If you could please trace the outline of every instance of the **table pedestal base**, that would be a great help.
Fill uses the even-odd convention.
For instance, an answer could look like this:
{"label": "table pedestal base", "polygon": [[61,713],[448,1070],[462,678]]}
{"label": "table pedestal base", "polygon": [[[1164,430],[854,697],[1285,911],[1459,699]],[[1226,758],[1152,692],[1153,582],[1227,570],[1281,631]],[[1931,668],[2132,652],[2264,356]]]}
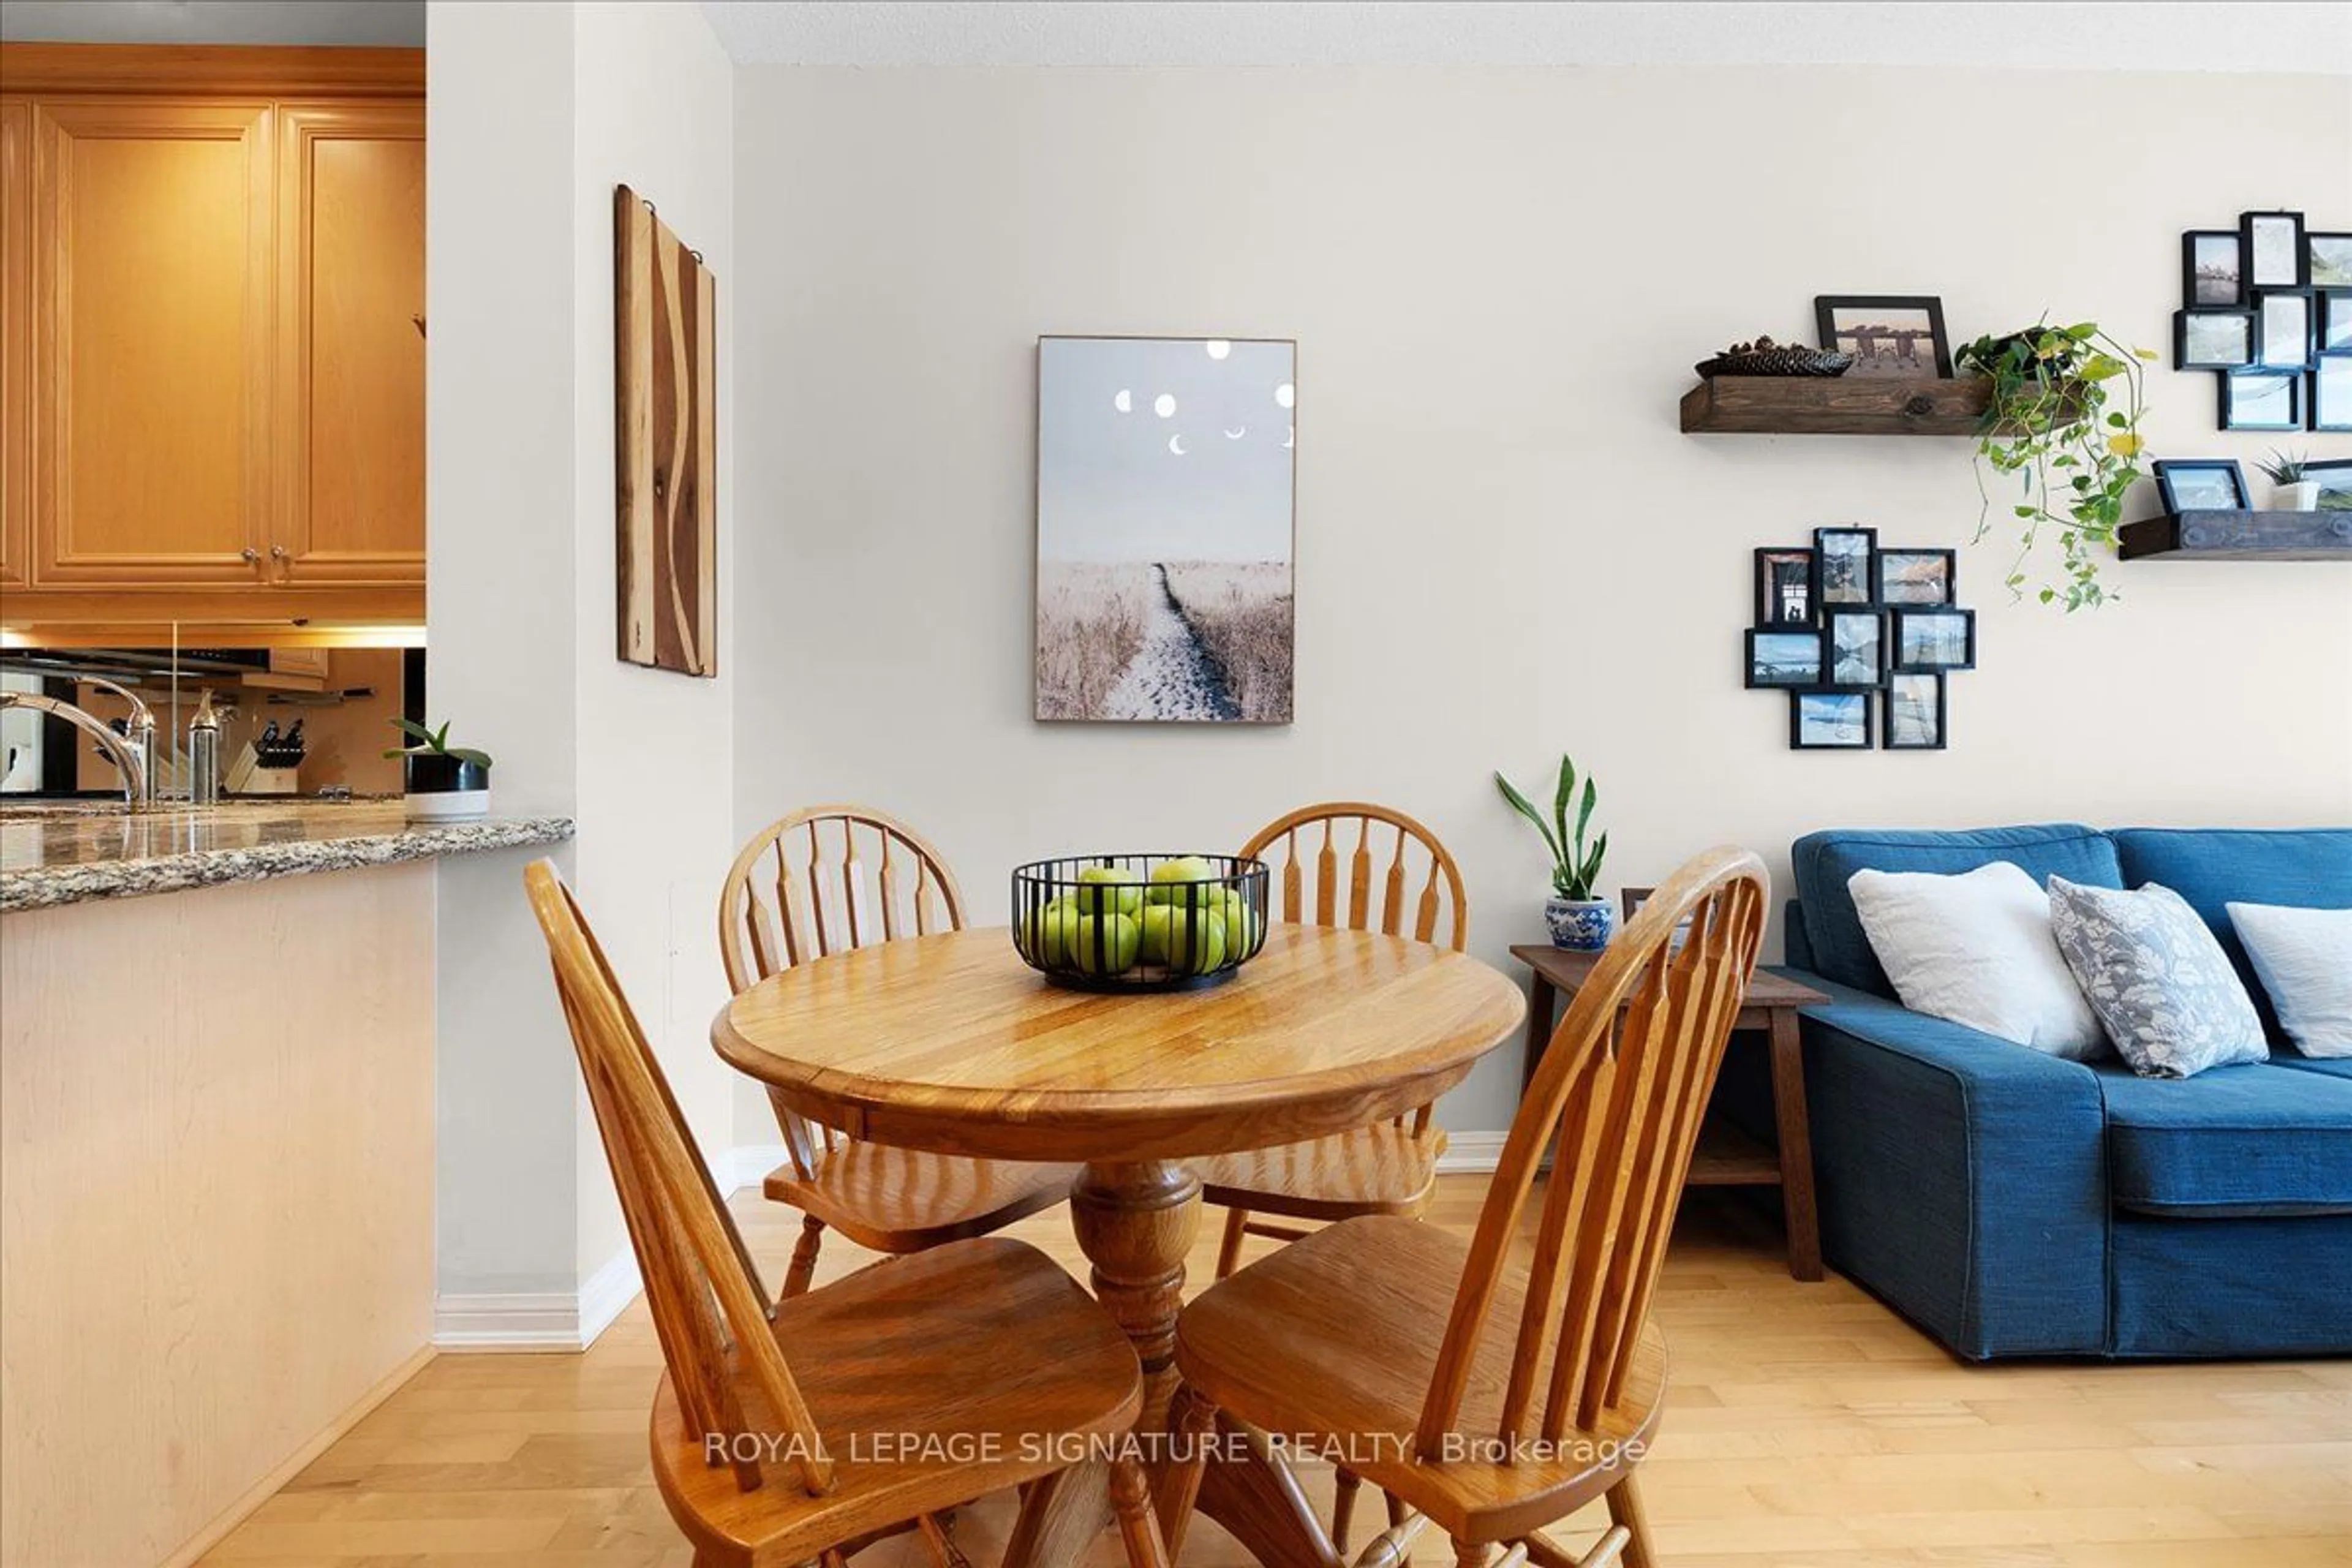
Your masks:
{"label": "table pedestal base", "polygon": [[1143,1370],[1145,1400],[1138,1431],[1164,1431],[1175,1380],[1173,1356],[1177,1320],[1185,1276],[1184,1259],[1199,1229],[1201,1205],[1199,1179],[1184,1165],[1172,1160],[1087,1163],[1075,1185],[1070,1199],[1076,1241],[1092,1265],[1092,1283],[1097,1299],[1132,1341]]}

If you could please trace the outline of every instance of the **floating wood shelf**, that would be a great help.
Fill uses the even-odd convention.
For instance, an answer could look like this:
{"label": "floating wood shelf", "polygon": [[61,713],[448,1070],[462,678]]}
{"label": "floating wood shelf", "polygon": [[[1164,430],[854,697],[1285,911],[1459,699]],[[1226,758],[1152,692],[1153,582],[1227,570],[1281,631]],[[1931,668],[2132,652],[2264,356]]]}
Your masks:
{"label": "floating wood shelf", "polygon": [[1990,401],[1991,383],[1986,376],[1922,379],[1848,375],[1835,378],[1719,376],[1705,380],[1685,395],[1680,406],[1683,432],[1961,436],[1977,435]]}
{"label": "floating wood shelf", "polygon": [[2119,531],[2120,559],[2316,561],[2352,562],[2352,510],[2262,511],[2233,510],[2194,510],[2124,525]]}

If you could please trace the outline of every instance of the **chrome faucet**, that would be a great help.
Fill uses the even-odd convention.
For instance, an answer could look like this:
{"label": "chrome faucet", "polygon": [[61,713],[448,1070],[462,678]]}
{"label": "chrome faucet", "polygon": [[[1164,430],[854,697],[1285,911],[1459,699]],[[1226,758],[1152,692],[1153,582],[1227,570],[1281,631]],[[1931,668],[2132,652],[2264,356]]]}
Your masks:
{"label": "chrome faucet", "polygon": [[151,710],[135,696],[110,681],[91,680],[125,697],[132,705],[129,736],[119,732],[105,721],[76,705],[48,696],[0,689],[0,710],[24,708],[60,718],[90,734],[121,774],[126,807],[141,806],[152,801],[154,721]]}

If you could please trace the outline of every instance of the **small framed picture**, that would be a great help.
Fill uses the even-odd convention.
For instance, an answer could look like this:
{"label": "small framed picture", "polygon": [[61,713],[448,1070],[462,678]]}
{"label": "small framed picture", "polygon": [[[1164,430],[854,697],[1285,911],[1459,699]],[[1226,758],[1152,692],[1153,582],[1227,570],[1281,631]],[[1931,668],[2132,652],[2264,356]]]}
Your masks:
{"label": "small framed picture", "polygon": [[1655,887],[1628,887],[1621,889],[1620,906],[1622,919],[1629,923],[1639,910],[1655,892]]}
{"label": "small framed picture", "polygon": [[1835,527],[1815,529],[1815,552],[1819,561],[1818,602],[1823,608],[1843,605],[1867,605],[1874,601],[1873,561],[1876,549],[1876,529],[1862,527]]}
{"label": "small framed picture", "polygon": [[2320,355],[2310,375],[2310,428],[2316,431],[2352,431],[2352,353]]}
{"label": "small framed picture", "polygon": [[2165,510],[2173,514],[2192,510],[2251,510],[2252,505],[2246,482],[2239,462],[2228,459],[2200,459],[2196,460],[2158,460],[2155,465],[2155,477]]}
{"label": "small framed picture", "polygon": [[2267,287],[2294,288],[2308,285],[2308,256],[2305,241],[2304,215],[2298,211],[2245,212],[2241,215],[2247,287],[2257,289]]}
{"label": "small framed picture", "polygon": [[2207,309],[2175,311],[2175,358],[2177,369],[2229,369],[2250,365],[2253,359],[2255,314],[2251,309]]}
{"label": "small framed picture", "polygon": [[2243,370],[2219,376],[2221,384],[2221,426],[2230,430],[2282,431],[2301,430],[2305,426],[2302,394],[2305,378],[2302,373]]}
{"label": "small framed picture", "polygon": [[2319,485],[2318,510],[2325,511],[2352,511],[2352,459],[2328,459],[2305,462],[2304,466],[2304,478]]}
{"label": "small framed picture", "polygon": [[1856,361],[1848,374],[1858,376],[1950,377],[1954,374],[1939,297],[1857,296],[1816,296],[1817,330],[1822,348],[1853,354]]}
{"label": "small framed picture", "polygon": [[1874,746],[1873,692],[1806,691],[1790,693],[1790,749],[1869,750]]}
{"label": "small framed picture", "polygon": [[2242,238],[2239,231],[2206,231],[2184,232],[2182,300],[2190,307],[2239,305],[2243,302]]}
{"label": "small framed picture", "polygon": [[1833,609],[1827,611],[1823,639],[1827,669],[1823,686],[1839,690],[1876,689],[1884,684],[1886,673],[1885,616],[1876,609]]}
{"label": "small framed picture", "polygon": [[1889,605],[1937,605],[1953,604],[1956,597],[1956,550],[1947,549],[1883,549],[1876,552],[1877,602]]}
{"label": "small framed picture", "polygon": [[2325,289],[2352,289],[2352,232],[2310,232],[2306,237],[2307,265],[2306,280],[2311,287]]}
{"label": "small framed picture", "polygon": [[1974,668],[1976,661],[1975,611],[1954,608],[1918,610],[1898,608],[1893,612],[1894,672],[1906,673]]}
{"label": "small framed picture", "polygon": [[1884,698],[1885,721],[1883,746],[1885,750],[1943,750],[1946,744],[1947,702],[1945,676],[1936,672],[1904,672],[1892,675]]}
{"label": "small framed picture", "polygon": [[2273,290],[2258,294],[2257,363],[2266,369],[2305,369],[2311,364],[2311,297],[2304,291]]}
{"label": "small framed picture", "polygon": [[2352,352],[2352,289],[2332,289],[2320,292],[2315,299],[2318,320],[2317,340],[2320,353]]}
{"label": "small framed picture", "polygon": [[1745,685],[1748,689],[1817,687],[1822,683],[1823,636],[1815,630],[1780,631],[1759,628],[1746,632],[1747,672]]}
{"label": "small framed picture", "polygon": [[1761,627],[1809,627],[1817,626],[1818,560],[1813,551],[1804,547],[1765,547],[1755,550],[1758,596],[1757,623]]}

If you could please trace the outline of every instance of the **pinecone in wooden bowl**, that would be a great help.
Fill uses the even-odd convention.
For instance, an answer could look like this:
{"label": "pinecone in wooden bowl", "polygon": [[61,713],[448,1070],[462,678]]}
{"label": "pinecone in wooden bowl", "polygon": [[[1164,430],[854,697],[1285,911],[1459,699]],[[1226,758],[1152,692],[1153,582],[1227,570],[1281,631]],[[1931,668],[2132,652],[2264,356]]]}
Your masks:
{"label": "pinecone in wooden bowl", "polygon": [[1841,376],[1855,363],[1852,354],[1798,344],[1779,344],[1768,335],[1760,337],[1752,343],[1738,342],[1694,367],[1703,379],[1722,375],[1775,376]]}

